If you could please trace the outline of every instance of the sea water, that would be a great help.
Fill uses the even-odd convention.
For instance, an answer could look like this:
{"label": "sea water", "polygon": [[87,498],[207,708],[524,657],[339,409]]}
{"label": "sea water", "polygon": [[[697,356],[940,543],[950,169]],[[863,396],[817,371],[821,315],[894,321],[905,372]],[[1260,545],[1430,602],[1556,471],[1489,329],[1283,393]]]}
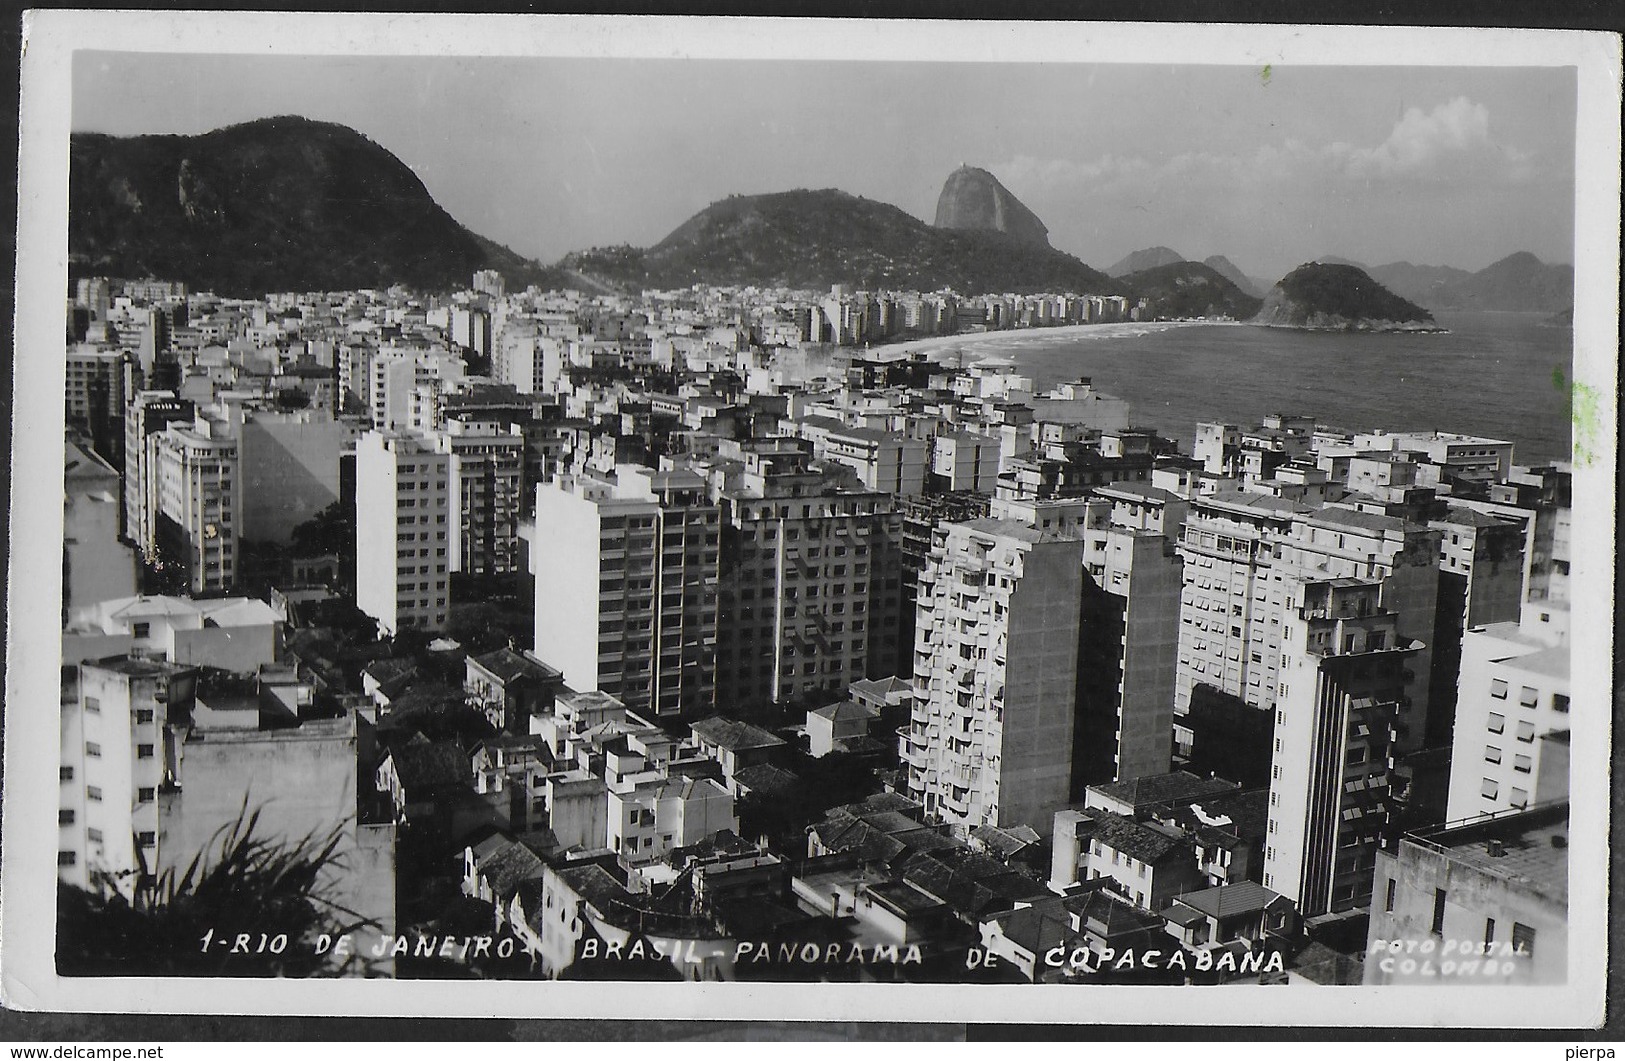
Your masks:
{"label": "sea water", "polygon": [[1447,431],[1512,441],[1517,463],[1536,465],[1568,458],[1571,443],[1568,392],[1572,342],[1571,329],[1546,325],[1546,314],[1461,312],[1437,314],[1440,333],[1346,333],[1312,332],[1234,324],[1150,325],[1142,330],[1107,327],[1096,335],[1047,338],[1040,332],[1006,333],[960,347],[965,364],[989,355],[1009,359],[1042,390],[1087,375],[1099,391],[1129,400],[1133,423],[1189,444],[1199,421],[1216,421],[1251,427],[1269,412],[1311,415],[1320,423],[1350,430]]}

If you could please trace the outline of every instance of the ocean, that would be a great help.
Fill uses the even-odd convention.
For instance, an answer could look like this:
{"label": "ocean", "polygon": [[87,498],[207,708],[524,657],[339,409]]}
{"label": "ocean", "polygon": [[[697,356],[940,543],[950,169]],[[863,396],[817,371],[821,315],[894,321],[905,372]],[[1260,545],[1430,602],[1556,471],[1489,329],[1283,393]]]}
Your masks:
{"label": "ocean", "polygon": [[1097,390],[1129,400],[1134,423],[1189,444],[1198,421],[1214,420],[1249,426],[1271,411],[1311,415],[1320,423],[1350,430],[1442,430],[1513,441],[1517,463],[1536,465],[1569,457],[1571,441],[1566,389],[1571,364],[1572,330],[1544,325],[1545,314],[1479,312],[1437,314],[1443,333],[1317,333],[1229,324],[1181,326],[1130,334],[1108,327],[1099,335],[1048,338],[1036,332],[1006,333],[963,345],[966,363],[991,355],[1012,359],[1041,392],[1059,382],[1090,376]]}

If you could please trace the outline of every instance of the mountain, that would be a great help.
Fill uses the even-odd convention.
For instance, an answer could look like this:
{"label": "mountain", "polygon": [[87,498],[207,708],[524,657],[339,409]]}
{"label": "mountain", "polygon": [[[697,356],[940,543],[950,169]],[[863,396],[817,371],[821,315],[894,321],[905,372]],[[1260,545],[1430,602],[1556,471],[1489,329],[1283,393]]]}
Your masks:
{"label": "mountain", "polygon": [[1325,255],[1314,260],[1320,264],[1349,266],[1367,272],[1370,268],[1361,262],[1333,255]]}
{"label": "mountain", "polygon": [[1451,286],[1472,276],[1467,271],[1447,266],[1416,265],[1402,261],[1372,268],[1367,271],[1373,279],[1400,296],[1425,306],[1441,307],[1441,297],[1449,298],[1448,292]]}
{"label": "mountain", "polygon": [[1163,246],[1156,246],[1131,253],[1106,270],[1109,275],[1119,277],[1161,266],[1175,264],[1186,260],[1182,254]]}
{"label": "mountain", "polygon": [[1154,314],[1160,318],[1221,317],[1247,319],[1257,314],[1261,306],[1261,300],[1244,292],[1230,279],[1205,263],[1181,261],[1132,273],[1121,279],[1135,294],[1153,299]]}
{"label": "mountain", "polygon": [[1232,282],[1242,292],[1252,298],[1260,298],[1262,290],[1233,263],[1224,255],[1214,255],[1204,259],[1203,264]]}
{"label": "mountain", "polygon": [[960,231],[997,232],[1033,246],[1049,247],[1046,225],[1012,194],[989,172],[983,169],[963,165],[948,177],[939,195],[934,224],[936,228]]}
{"label": "mountain", "polygon": [[931,290],[950,287],[963,293],[1061,291],[1119,293],[1123,286],[1065,253],[999,232],[952,230],[929,225],[894,206],[830,189],[729,197],[704,208],[651,248],[602,248],[573,253],[559,263],[561,268],[622,288],[654,287],[675,288],[697,284],[824,288],[834,284]]}
{"label": "mountain", "polygon": [[1445,286],[1437,295],[1433,305],[1445,308],[1522,311],[1558,312],[1573,306],[1574,268],[1570,265],[1545,263],[1530,252],[1517,252],[1479,271]]}
{"label": "mountain", "polygon": [[1385,289],[1360,268],[1348,265],[1313,262],[1298,267],[1278,282],[1266,296],[1254,323],[1280,327],[1341,331],[1436,330],[1431,313]]}
{"label": "mountain", "polygon": [[411,170],[387,150],[346,126],[287,116],[247,122],[195,136],[116,137],[89,133],[73,134],[70,147],[69,255],[72,275],[156,276],[229,295],[254,296],[269,291],[343,289],[401,284],[426,288],[466,287],[477,269],[497,269],[514,285],[547,282],[551,274],[541,266],[467,230],[442,209]]}

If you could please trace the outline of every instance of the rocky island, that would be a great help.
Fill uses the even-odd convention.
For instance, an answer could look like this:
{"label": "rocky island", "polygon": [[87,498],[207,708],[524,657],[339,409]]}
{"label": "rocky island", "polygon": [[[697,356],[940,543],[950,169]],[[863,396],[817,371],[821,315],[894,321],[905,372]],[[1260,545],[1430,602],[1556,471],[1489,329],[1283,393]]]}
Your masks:
{"label": "rocky island", "polygon": [[1278,282],[1265,297],[1261,308],[1249,323],[1266,326],[1341,332],[1442,331],[1429,311],[1390,292],[1361,269],[1351,265],[1311,262],[1298,267]]}

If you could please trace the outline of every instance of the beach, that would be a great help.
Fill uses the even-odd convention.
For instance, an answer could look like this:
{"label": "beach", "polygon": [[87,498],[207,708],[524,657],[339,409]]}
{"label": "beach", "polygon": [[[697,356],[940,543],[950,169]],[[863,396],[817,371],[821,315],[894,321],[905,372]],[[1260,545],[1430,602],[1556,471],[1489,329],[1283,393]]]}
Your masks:
{"label": "beach", "polygon": [[1241,323],[1215,320],[1183,320],[1179,321],[1122,322],[1027,328],[933,336],[867,349],[866,356],[886,358],[922,351],[932,353],[931,361],[939,361],[951,354],[975,354],[978,361],[995,356],[1002,350],[1019,348],[1033,344],[1050,344],[1136,337],[1194,325],[1217,326]]}

